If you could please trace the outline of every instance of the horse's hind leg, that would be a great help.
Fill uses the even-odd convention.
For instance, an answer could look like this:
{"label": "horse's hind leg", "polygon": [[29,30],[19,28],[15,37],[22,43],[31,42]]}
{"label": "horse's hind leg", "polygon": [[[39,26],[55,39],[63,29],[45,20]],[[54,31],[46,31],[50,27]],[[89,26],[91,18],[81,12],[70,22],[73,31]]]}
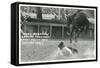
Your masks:
{"label": "horse's hind leg", "polygon": [[72,33],[70,33],[69,38],[69,42],[72,43]]}
{"label": "horse's hind leg", "polygon": [[72,33],[71,31],[70,35],[69,39],[70,37],[70,43],[72,43],[72,37],[73,39]]}
{"label": "horse's hind leg", "polygon": [[77,37],[75,37],[75,42],[77,42]]}
{"label": "horse's hind leg", "polygon": [[70,43],[72,43],[72,38],[70,38]]}
{"label": "horse's hind leg", "polygon": [[75,42],[79,42],[77,41],[78,35],[76,32],[74,36],[75,36],[74,39],[75,37]]}

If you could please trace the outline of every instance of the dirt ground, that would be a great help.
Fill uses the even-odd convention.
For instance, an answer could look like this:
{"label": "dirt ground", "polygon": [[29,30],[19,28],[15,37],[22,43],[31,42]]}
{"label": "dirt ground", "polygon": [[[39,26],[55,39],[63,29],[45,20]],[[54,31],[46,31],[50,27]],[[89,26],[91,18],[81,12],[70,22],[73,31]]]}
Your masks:
{"label": "dirt ground", "polygon": [[[82,59],[91,58],[95,58],[96,56],[96,45],[93,43],[96,43],[92,40],[79,40],[76,44],[74,41],[71,45],[68,40],[45,40],[45,39],[43,40],[30,40],[32,41],[28,40],[22,40],[21,43],[21,61],[25,62],[30,61],[38,61],[53,60],[61,60],[65,59],[63,60],[72,59]],[[78,53],[76,54],[74,54],[70,56],[63,56],[58,54],[58,46],[57,48],[58,44],[62,41],[63,41],[66,46],[69,46],[77,49],[78,51]]]}

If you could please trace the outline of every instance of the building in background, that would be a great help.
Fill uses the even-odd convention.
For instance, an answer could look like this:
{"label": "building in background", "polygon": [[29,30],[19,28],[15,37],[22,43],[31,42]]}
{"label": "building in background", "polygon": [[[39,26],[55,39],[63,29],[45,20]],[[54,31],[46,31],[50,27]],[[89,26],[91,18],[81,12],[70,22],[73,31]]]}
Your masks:
{"label": "building in background", "polygon": [[[48,38],[53,38],[58,39],[58,38],[62,39],[66,38],[64,39],[68,39],[68,32],[67,34],[68,28],[66,27],[67,25],[67,16],[73,14],[78,10],[76,9],[71,9],[59,8],[55,8],[41,7],[37,7],[25,6],[21,6],[21,26],[22,32],[27,33],[47,33],[50,37]],[[94,23],[95,25],[94,17],[94,13],[93,15],[94,11],[92,10],[81,10],[87,15],[88,19],[90,19],[91,22],[88,33],[87,34],[83,33],[81,34],[80,38],[89,39],[94,39]]]}

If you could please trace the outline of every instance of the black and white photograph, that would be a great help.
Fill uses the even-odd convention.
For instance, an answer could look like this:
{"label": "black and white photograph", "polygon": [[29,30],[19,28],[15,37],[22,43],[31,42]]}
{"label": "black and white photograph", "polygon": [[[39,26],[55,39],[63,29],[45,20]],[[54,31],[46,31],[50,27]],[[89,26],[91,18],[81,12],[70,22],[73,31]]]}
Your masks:
{"label": "black and white photograph", "polygon": [[73,7],[53,6],[39,5],[19,4],[19,24],[19,44],[18,42],[19,46],[19,64],[34,63],[58,62],[66,61],[64,62],[71,61],[78,61],[91,60],[95,60],[97,59],[96,50],[97,46],[96,48],[96,10],[95,8],[91,8],[85,7],[87,8],[81,7]]}
{"label": "black and white photograph", "polygon": [[100,29],[100,18],[100,0],[2,0],[0,3],[1,10],[0,13],[0,62],[0,68],[17,68],[15,67],[22,68],[89,68],[100,68],[100,60],[99,62],[100,56],[100,41]]}

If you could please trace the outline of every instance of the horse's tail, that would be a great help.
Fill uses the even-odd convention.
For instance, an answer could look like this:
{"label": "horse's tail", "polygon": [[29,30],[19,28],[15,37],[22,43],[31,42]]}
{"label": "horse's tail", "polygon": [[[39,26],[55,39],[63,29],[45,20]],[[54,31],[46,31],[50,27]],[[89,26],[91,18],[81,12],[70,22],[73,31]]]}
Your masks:
{"label": "horse's tail", "polygon": [[90,23],[87,19],[86,25],[85,23],[85,28],[84,29],[85,33],[87,33],[89,29],[89,25]]}

